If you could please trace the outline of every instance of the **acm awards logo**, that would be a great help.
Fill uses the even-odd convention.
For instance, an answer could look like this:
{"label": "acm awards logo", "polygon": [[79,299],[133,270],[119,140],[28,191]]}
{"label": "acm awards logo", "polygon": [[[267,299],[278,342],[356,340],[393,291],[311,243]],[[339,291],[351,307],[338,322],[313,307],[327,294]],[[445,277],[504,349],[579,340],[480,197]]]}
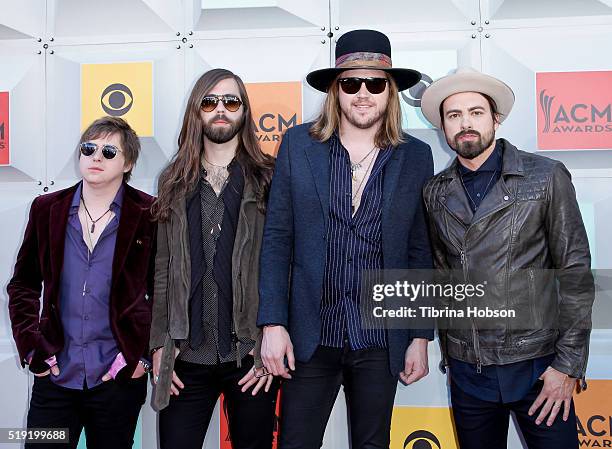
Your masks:
{"label": "acm awards logo", "polygon": [[578,103],[572,104],[555,104],[555,96],[548,95],[546,89],[542,89],[539,95],[539,104],[545,119],[542,133],[569,133],[584,132],[588,133],[597,132],[612,132],[612,104],[608,103],[607,105],[599,106],[595,104]]}
{"label": "acm awards logo", "polygon": [[405,440],[403,445],[403,449],[443,449],[439,440],[434,434],[426,430],[418,430],[411,433]]}
{"label": "acm awards logo", "polygon": [[612,448],[612,380],[588,380],[588,389],[574,396],[577,421],[577,428],[580,448]]}
{"label": "acm awards logo", "polygon": [[8,165],[10,160],[9,147],[9,92],[0,92],[0,165]]}
{"label": "acm awards logo", "polygon": [[269,154],[276,155],[283,134],[287,129],[302,123],[302,82],[291,82],[247,83],[246,87],[251,105],[253,117],[257,130],[257,137],[264,152]]}
{"label": "acm awards logo", "polygon": [[591,149],[612,149],[612,72],[551,72],[551,73],[536,73],[538,149],[544,150]]}
{"label": "acm awards logo", "polygon": [[256,121],[256,126],[258,134],[257,137],[260,143],[267,142],[279,142],[281,136],[286,129],[297,125],[297,113],[294,113],[291,117],[287,118],[281,114],[265,113],[260,115]]}

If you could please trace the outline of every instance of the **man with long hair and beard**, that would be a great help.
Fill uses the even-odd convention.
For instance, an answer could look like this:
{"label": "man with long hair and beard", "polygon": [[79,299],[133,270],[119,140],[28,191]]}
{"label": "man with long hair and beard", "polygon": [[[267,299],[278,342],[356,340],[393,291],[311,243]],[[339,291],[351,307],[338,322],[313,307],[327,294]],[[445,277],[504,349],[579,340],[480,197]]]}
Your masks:
{"label": "man with long hair and beard", "polygon": [[[512,89],[500,80],[469,68],[463,68],[431,84],[422,96],[422,113],[433,125],[443,131],[448,144],[457,154],[455,161],[426,184],[424,194],[430,226],[435,267],[450,277],[456,272],[462,273],[458,281],[476,283],[479,277],[486,285],[486,294],[479,301],[492,310],[515,310],[516,318],[491,321],[473,319],[463,325],[440,323],[439,334],[444,363],[450,370],[453,413],[460,448],[506,448],[509,420],[512,411],[529,449],[559,448],[575,449],[579,447],[575,413],[572,397],[578,379],[584,378],[587,361],[594,288],[588,240],[569,172],[561,162],[519,150],[506,139],[495,139],[496,130],[509,115],[515,99]],[[452,301],[441,305],[453,307]]]}
{"label": "man with long hair and beard", "polygon": [[153,212],[159,223],[158,249],[155,267],[155,292],[159,299],[154,304],[150,346],[153,352],[154,408],[159,410],[160,448],[201,449],[214,406],[222,392],[227,403],[230,434],[233,448],[271,448],[278,383],[262,367],[260,355],[261,331],[257,326],[259,257],[269,185],[273,169],[273,158],[263,153],[260,148],[245,87],[241,79],[228,70],[214,69],[205,73],[197,80],[189,98],[178,142],[178,150],[168,167],[162,172]]}
{"label": "man with long hair and beard", "polygon": [[369,29],[347,32],[338,40],[336,48],[336,67],[312,72],[306,77],[310,85],[327,94],[321,115],[314,123],[294,127],[286,132],[279,150],[270,196],[262,249],[258,324],[263,327],[262,359],[268,371],[284,377],[279,449],[320,447],[329,417],[341,384],[347,398],[351,446],[356,449],[389,447],[391,417],[398,378],[408,385],[428,374],[427,345],[433,334],[432,330],[387,329],[361,310],[368,299],[360,294],[363,270],[431,268],[432,262],[420,189],[433,172],[432,154],[428,145],[403,132],[398,92],[416,84],[422,75],[414,70],[392,68],[390,41],[384,34]]}

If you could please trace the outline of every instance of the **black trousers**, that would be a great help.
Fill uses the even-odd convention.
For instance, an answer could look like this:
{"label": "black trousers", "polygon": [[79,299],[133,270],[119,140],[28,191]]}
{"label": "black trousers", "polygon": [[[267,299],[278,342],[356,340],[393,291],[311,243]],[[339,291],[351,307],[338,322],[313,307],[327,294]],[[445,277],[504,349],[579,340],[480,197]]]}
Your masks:
{"label": "black trousers", "polygon": [[212,414],[220,394],[224,394],[231,440],[233,449],[270,449],[272,445],[276,403],[279,382],[275,379],[268,393],[262,389],[253,397],[252,388],[243,393],[237,382],[253,367],[253,356],[246,356],[242,361],[242,367],[238,369],[235,362],[208,366],[177,360],[175,366],[175,372],[185,386],[178,396],[171,396],[169,405],[159,412],[160,449],[201,449]]}
{"label": "black trousers", "polygon": [[306,363],[296,362],[296,370],[292,374],[292,379],[283,382],[279,449],[313,449],[321,447],[326,426],[341,385],[343,385],[347,403],[351,445],[351,449],[366,449],[381,448],[388,449],[390,441],[390,424],[397,384],[397,378],[391,375],[389,368],[388,353],[386,349],[368,349],[351,351],[347,348],[343,349],[319,346],[310,361]]}
{"label": "black trousers", "polygon": [[483,401],[465,393],[451,381],[451,397],[454,420],[461,449],[480,449],[485,448],[506,449],[510,414],[513,411],[519,427],[529,449],[578,449],[578,443],[577,424],[573,401],[571,405],[570,415],[567,421],[562,420],[563,409],[561,409],[552,426],[548,427],[545,421],[538,426],[535,423],[539,410],[532,416],[528,416],[528,411],[541,390],[543,385],[543,381],[538,381],[526,396],[520,401],[505,404]]}
{"label": "black trousers", "polygon": [[54,384],[48,376],[35,377],[27,420],[27,428],[69,428],[69,444],[26,443],[25,449],[65,449],[77,447],[81,432],[84,427],[88,449],[104,449],[108,448],[131,449],[138,417],[147,395],[147,375],[140,378],[121,381],[112,380],[90,389],[78,390],[65,388]]}

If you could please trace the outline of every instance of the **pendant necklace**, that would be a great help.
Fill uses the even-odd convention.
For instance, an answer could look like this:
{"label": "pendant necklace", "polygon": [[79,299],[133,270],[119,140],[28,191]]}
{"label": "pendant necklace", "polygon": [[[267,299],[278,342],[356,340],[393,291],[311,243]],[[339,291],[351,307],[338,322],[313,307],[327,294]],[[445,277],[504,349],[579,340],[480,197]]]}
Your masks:
{"label": "pendant necklace", "polygon": [[90,230],[90,233],[94,233],[95,229],[95,226],[97,222],[110,212],[110,207],[98,218],[94,220],[89,211],[84,200],[84,198],[81,190],[80,200],[81,198],[82,203],[87,214],[92,223]]}
{"label": "pendant necklace", "polygon": [[360,161],[356,163],[350,162],[351,170],[351,172],[353,180],[356,180],[355,173],[355,172],[361,168],[362,168],[362,163],[373,153],[376,148],[376,146],[374,146]]}

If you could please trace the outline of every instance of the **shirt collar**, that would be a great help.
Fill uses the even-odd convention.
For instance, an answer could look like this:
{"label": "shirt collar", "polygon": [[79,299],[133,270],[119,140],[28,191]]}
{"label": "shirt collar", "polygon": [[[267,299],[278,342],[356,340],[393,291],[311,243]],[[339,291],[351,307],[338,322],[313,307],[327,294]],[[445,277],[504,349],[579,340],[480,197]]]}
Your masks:
{"label": "shirt collar", "polygon": [[[110,206],[111,211],[117,215],[119,214],[122,206],[124,195],[125,190],[123,181],[122,182]],[[69,214],[72,215],[78,213],[78,209],[80,205],[80,201],[82,190],[82,180],[78,185],[76,190],[73,196],[72,201],[70,208]]]}

